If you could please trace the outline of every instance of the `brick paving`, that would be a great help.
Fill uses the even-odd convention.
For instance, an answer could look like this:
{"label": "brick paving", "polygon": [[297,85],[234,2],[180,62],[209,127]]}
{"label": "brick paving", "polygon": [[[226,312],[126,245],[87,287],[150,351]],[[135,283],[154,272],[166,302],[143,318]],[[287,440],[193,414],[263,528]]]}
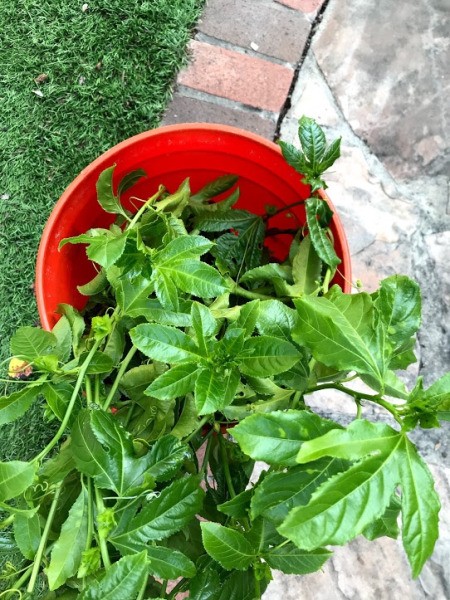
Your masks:
{"label": "brick paving", "polygon": [[317,13],[324,0],[209,0],[207,4],[189,49],[190,58],[187,66],[179,73],[172,101],[168,105],[161,124],[172,124],[186,122],[214,122],[238,126],[273,140],[276,133],[278,121],[288,105],[295,72],[302,58]]}

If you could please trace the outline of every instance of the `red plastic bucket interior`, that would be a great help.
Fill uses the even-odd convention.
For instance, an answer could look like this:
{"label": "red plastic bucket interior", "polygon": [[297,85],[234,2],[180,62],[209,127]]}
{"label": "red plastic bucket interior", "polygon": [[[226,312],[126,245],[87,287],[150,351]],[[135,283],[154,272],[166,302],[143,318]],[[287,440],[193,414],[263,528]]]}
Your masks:
{"label": "red plastic bucket interior", "polygon": [[[130,196],[146,199],[156,192],[161,183],[170,191],[175,191],[184,179],[189,177],[192,193],[198,191],[203,185],[221,175],[234,174],[239,177],[240,198],[236,206],[263,215],[268,204],[280,208],[308,198],[310,189],[301,182],[301,176],[285,162],[277,145],[249,132],[223,125],[199,124],[186,124],[163,127],[140,134],[117,145],[102,155],[82,171],[64,192],[55,206],[45,227],[38,252],[36,274],[36,296],[41,325],[50,330],[60,317],[56,312],[59,303],[69,303],[81,311],[88,299],[77,291],[77,286],[88,282],[95,273],[95,268],[86,257],[85,246],[68,244],[58,251],[59,242],[65,238],[80,234],[94,227],[107,227],[113,222],[114,216],[103,211],[96,200],[96,183],[101,171],[115,164],[114,183],[118,183],[123,176],[136,169],[144,169],[148,176],[131,188],[124,197],[124,204],[131,209],[133,205]],[[348,293],[351,288],[351,274],[350,259],[346,237],[339,218],[335,212],[331,225],[336,251],[342,262],[333,281]],[[302,227],[305,221],[304,209],[301,204],[270,219],[270,228],[290,230]],[[281,234],[270,238],[266,243],[275,259],[283,260],[287,256],[292,235]]]}

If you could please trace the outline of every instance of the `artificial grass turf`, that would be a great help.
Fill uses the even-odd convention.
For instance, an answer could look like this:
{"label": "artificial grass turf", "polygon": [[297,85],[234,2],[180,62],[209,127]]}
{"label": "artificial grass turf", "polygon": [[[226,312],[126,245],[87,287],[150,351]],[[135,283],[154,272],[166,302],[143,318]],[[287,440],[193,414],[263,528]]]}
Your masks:
{"label": "artificial grass turf", "polygon": [[[0,4],[0,340],[0,361],[9,357],[9,337],[19,325],[36,323],[37,314],[33,291],[35,261],[40,235],[53,205],[68,184],[86,165],[111,146],[133,135],[157,126],[170,94],[171,83],[184,58],[187,43],[205,0],[92,0],[85,5],[81,2],[62,2],[58,0],[2,0]],[[20,420],[0,428],[0,460],[29,459],[48,437],[53,427],[43,422],[39,407],[35,407]]]}

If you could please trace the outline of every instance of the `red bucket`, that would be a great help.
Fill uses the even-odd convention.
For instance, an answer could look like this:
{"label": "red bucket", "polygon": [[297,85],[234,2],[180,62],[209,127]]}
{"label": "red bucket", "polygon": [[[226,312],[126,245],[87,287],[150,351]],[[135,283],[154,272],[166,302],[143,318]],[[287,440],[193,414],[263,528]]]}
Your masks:
{"label": "red bucket", "polygon": [[[309,187],[301,183],[301,176],[285,162],[277,145],[249,132],[225,125],[196,123],[162,127],[137,135],[118,144],[103,154],[83,170],[64,192],[54,208],[44,229],[38,252],[36,272],[36,292],[39,315],[43,328],[50,330],[60,317],[55,312],[59,303],[68,303],[81,310],[88,299],[77,291],[77,286],[88,282],[96,272],[86,256],[84,246],[67,244],[59,252],[58,245],[65,238],[81,234],[93,227],[107,227],[114,221],[114,215],[103,212],[96,199],[96,183],[101,171],[115,164],[115,183],[132,170],[144,169],[148,176],[136,184],[124,197],[128,209],[127,197],[134,196],[144,199],[155,193],[160,183],[170,191],[175,191],[185,178],[189,176],[193,193],[210,181],[224,174],[239,175],[240,198],[236,206],[258,214],[265,214],[265,205],[271,205],[280,208],[309,197]],[[333,281],[347,293],[351,288],[351,265],[347,240],[339,217],[335,212],[331,225],[336,251],[342,262]],[[304,207],[300,205],[276,215],[270,222],[270,227],[280,230],[290,230],[301,227],[305,222]],[[284,233],[270,238],[267,245],[275,257],[282,259],[287,255],[292,237]],[[330,200],[323,194],[333,210]]]}

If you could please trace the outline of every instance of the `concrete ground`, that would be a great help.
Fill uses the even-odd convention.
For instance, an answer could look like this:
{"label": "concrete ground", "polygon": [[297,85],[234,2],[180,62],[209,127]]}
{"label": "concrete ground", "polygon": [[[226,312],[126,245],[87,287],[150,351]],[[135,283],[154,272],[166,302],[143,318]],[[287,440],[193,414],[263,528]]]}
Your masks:
{"label": "concrete ground", "polygon": [[[450,299],[450,220],[449,181],[450,151],[450,0],[416,0],[412,2],[356,0],[209,0],[192,45],[190,65],[179,74],[175,95],[164,118],[165,123],[204,121],[233,124],[268,137],[295,141],[298,118],[304,114],[317,119],[331,137],[342,135],[342,157],[328,176],[329,194],[345,226],[352,255],[354,280],[360,279],[368,291],[375,289],[380,279],[396,272],[414,277],[423,287],[423,325],[417,344],[418,365],[415,370],[429,384],[450,369],[449,313]],[[387,539],[369,543],[362,536],[345,548],[339,548],[321,572],[305,577],[286,576],[277,573],[264,596],[264,600],[325,600],[450,599],[450,423],[440,429],[415,433],[415,440],[433,472],[442,502],[440,536],[434,553],[417,580],[412,580],[400,542]],[[344,421],[348,416],[340,398],[328,395],[320,400],[320,411]]]}

